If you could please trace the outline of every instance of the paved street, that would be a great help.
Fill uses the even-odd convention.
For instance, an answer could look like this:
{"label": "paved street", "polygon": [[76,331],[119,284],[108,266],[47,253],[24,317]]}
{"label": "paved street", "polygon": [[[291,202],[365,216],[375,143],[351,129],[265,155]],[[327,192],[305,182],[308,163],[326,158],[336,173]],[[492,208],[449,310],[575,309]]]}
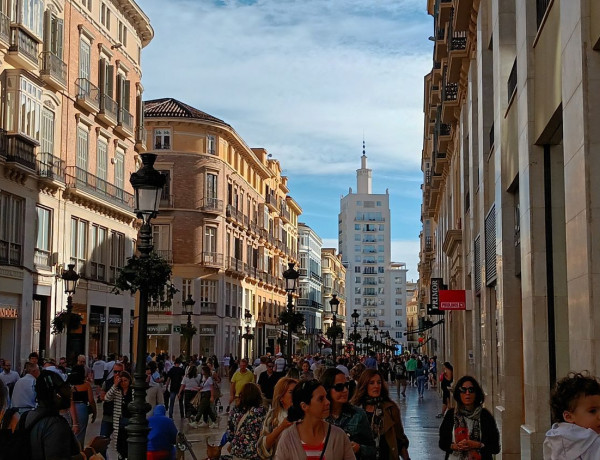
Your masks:
{"label": "paved street", "polygon": [[[406,398],[396,398],[396,387],[392,385],[389,390],[393,400],[399,404],[406,433],[410,441],[409,452],[413,460],[438,460],[444,458],[444,454],[438,447],[438,429],[442,420],[435,418],[441,407],[441,397],[436,390],[426,390],[424,399],[419,400],[416,387],[407,387]],[[192,444],[198,460],[206,458],[206,443],[207,439],[211,442],[218,443],[227,426],[227,416],[224,412],[219,415],[219,429],[211,429],[207,427],[196,429],[190,428],[185,420],[181,419],[178,406],[176,404],[174,420],[179,430],[185,433]],[[89,440],[99,433],[101,416],[99,415],[98,420],[88,428],[86,440]],[[225,380],[222,384],[224,411],[227,404],[229,390],[228,384]],[[110,459],[116,459],[117,456],[112,444],[108,455]],[[185,457],[191,459],[190,454]]]}

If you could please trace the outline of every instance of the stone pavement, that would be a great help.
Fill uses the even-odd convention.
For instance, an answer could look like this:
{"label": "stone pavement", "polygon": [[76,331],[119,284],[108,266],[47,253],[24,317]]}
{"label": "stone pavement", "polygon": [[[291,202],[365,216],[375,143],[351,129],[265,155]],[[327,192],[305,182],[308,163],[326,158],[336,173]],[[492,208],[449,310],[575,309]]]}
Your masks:
{"label": "stone pavement", "polygon": [[[424,399],[418,399],[417,389],[413,387],[407,387],[406,398],[396,396],[396,385],[390,385],[390,394],[393,400],[399,404],[401,410],[404,427],[410,442],[409,452],[413,460],[438,460],[444,458],[444,454],[438,447],[438,431],[441,420],[436,418],[441,408],[441,397],[436,389],[425,390]],[[221,385],[223,408],[223,412],[219,414],[218,419],[219,427],[214,429],[206,427],[195,429],[189,427],[187,421],[180,417],[179,408],[176,402],[174,417],[175,424],[180,431],[184,432],[194,448],[194,452],[199,460],[206,458],[206,442],[218,443],[227,427],[227,416],[224,412],[229,398],[229,383],[224,379]],[[99,404],[99,416],[95,423],[87,427],[86,443],[99,433],[102,404]],[[112,442],[107,456],[113,460],[118,459]],[[191,459],[191,455],[186,454],[186,459]]]}

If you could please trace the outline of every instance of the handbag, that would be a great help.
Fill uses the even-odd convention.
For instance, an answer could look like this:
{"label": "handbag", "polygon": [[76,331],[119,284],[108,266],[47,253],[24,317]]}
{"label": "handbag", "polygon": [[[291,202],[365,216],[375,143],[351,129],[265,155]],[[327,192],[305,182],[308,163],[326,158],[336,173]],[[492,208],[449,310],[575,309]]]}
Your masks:
{"label": "handbag", "polygon": [[200,404],[201,398],[201,393],[202,392],[198,391],[195,396],[194,396],[190,402],[190,403],[193,407],[198,408]]}

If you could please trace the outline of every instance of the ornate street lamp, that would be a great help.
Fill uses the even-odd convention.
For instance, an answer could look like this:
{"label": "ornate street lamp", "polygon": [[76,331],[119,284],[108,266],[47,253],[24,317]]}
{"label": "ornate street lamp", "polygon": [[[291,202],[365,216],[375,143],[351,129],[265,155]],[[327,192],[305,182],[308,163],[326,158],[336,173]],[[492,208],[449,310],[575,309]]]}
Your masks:
{"label": "ornate street lamp", "polygon": [[68,269],[63,271],[61,277],[65,283],[64,288],[65,292],[68,296],[67,301],[67,309],[66,314],[63,314],[64,323],[66,327],[67,343],[67,350],[70,349],[69,345],[70,331],[73,317],[72,308],[73,308],[72,297],[75,293],[78,282],[80,278],[79,274],[74,270],[75,264],[68,264]]}
{"label": "ornate street lamp", "polygon": [[337,330],[337,325],[336,323],[337,319],[337,315],[340,302],[337,298],[337,294],[332,294],[332,298],[329,302],[333,316],[333,325],[332,350],[332,354],[334,365],[336,362],[336,351],[337,345],[336,341],[338,333]]}
{"label": "ornate street lamp", "polygon": [[374,341],[374,350],[377,354],[378,352],[378,333],[379,329],[377,325],[374,325],[373,327]]}
{"label": "ornate street lamp", "polygon": [[244,314],[246,326],[245,330],[246,332],[242,337],[245,341],[245,355],[247,359],[251,362],[249,356],[249,341],[253,339],[254,336],[251,332],[251,326],[250,328],[251,323],[252,315],[249,310],[246,309]]}
{"label": "ornate street lamp", "polygon": [[[145,460],[147,455],[147,439],[149,431],[146,415],[150,407],[146,402],[146,392],[145,355],[147,347],[148,294],[147,288],[141,288],[139,299],[139,313],[138,317],[136,366],[134,376],[134,400],[129,404],[129,409],[132,415],[129,424],[126,428],[128,433],[129,455],[130,460]],[[136,172],[131,174],[130,182],[135,192],[135,213],[142,221],[137,248],[140,253],[140,258],[147,258],[153,249],[150,220],[156,216],[162,191],[166,181],[165,176],[152,167],[158,155],[146,153],[140,155],[143,166]]]}
{"label": "ornate street lamp", "polygon": [[354,355],[356,359],[357,348],[358,336],[357,328],[358,326],[358,320],[360,316],[360,315],[357,310],[358,309],[354,309],[354,313],[351,314],[352,320],[352,325],[354,329],[354,335],[352,341],[353,339],[354,345]]}
{"label": "ornate street lamp", "polygon": [[366,353],[368,356],[369,352],[369,344],[370,340],[369,333],[369,329],[371,325],[369,320],[368,317],[365,321],[364,325],[366,330],[366,336],[364,342],[362,342],[366,344]]}
{"label": "ornate street lamp", "polygon": [[287,324],[287,352],[288,368],[292,368],[292,324],[294,311],[293,294],[296,291],[299,274],[294,268],[295,263],[289,261],[288,265],[288,269],[284,271],[283,276],[286,283],[286,290],[288,298],[287,309],[289,320]]}
{"label": "ornate street lamp", "polygon": [[192,294],[188,294],[188,298],[183,302],[183,309],[182,313],[187,315],[187,323],[185,329],[182,328],[182,334],[186,339],[186,354],[188,361],[191,356],[191,343],[193,335],[196,333],[195,329],[191,321],[191,318],[193,314],[193,309],[195,302],[192,298]]}

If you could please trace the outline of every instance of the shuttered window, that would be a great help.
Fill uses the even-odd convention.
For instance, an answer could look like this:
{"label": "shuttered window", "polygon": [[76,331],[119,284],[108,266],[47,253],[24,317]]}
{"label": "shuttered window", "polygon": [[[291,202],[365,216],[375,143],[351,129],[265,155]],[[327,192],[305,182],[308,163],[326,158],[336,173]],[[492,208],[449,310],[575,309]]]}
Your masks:
{"label": "shuttered window", "polygon": [[486,286],[492,284],[496,279],[497,275],[496,258],[496,224],[495,205],[493,205],[487,215],[485,221],[485,257],[486,279]]}

